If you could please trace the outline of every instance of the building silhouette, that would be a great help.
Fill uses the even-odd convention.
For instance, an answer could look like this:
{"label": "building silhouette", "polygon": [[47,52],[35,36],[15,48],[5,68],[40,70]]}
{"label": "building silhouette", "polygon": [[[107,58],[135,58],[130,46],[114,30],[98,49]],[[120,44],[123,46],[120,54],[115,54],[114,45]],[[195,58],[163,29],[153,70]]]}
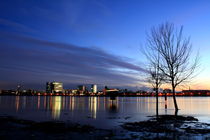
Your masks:
{"label": "building silhouette", "polygon": [[55,82],[47,82],[46,85],[46,93],[63,93],[64,89],[63,91],[63,83],[59,82],[57,82],[53,81]]}

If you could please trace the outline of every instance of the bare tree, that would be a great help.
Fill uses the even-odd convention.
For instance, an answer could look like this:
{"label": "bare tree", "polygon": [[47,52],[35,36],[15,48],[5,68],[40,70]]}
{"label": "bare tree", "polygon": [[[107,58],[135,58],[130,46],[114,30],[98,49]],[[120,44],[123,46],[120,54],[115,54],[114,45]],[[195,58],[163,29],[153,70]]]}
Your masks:
{"label": "bare tree", "polygon": [[156,51],[152,50],[152,49],[150,45],[146,45],[145,50],[144,48],[143,53],[146,57],[148,61],[148,82],[151,83],[152,86],[155,92],[156,98],[156,117],[158,118],[159,113],[158,112],[158,99],[159,89],[162,84],[162,83],[164,79],[164,75],[160,69],[160,54]]}
{"label": "bare tree", "polygon": [[169,23],[165,23],[155,28],[155,27],[152,28],[150,33],[148,37],[148,43],[150,47],[150,49],[160,55],[159,61],[156,62],[156,65],[158,65],[160,71],[165,75],[166,79],[170,84],[172,89],[174,105],[176,112],[178,109],[178,107],[175,95],[175,91],[177,86],[184,82],[188,80],[192,77],[196,67],[198,66],[198,57],[195,57],[194,61],[190,63],[190,56],[192,48],[192,45],[190,44],[190,40],[189,36],[188,38],[183,37],[183,26],[179,29],[175,29],[173,24]]}

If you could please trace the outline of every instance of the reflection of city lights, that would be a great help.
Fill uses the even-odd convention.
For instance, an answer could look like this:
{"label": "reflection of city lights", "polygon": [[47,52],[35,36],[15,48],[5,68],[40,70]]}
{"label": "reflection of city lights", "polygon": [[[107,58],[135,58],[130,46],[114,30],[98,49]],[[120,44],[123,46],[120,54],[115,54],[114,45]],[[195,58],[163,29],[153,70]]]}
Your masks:
{"label": "reflection of city lights", "polygon": [[52,98],[54,97],[50,96],[49,99],[49,101],[47,103],[47,108],[48,110],[52,109],[52,108],[53,102],[52,104],[53,100]]}
{"label": "reflection of city lights", "polygon": [[91,115],[92,118],[96,119],[97,109],[97,97],[91,97],[90,96],[89,101],[90,106],[88,107],[90,107]]}
{"label": "reflection of city lights", "polygon": [[113,113],[116,113],[118,109],[118,99],[114,100],[109,100],[109,111]]}
{"label": "reflection of city lights", "polygon": [[74,110],[75,106],[75,97],[73,96],[71,97],[70,98],[69,108],[72,112]]}
{"label": "reflection of city lights", "polygon": [[44,109],[46,109],[46,108],[47,100],[46,102],[47,98],[48,97],[44,96]]}
{"label": "reflection of city lights", "polygon": [[93,105],[94,103],[93,109],[94,107],[94,118],[96,118],[97,108],[97,97],[94,97],[94,102]]}
{"label": "reflection of city lights", "polygon": [[15,105],[17,113],[19,109],[19,99],[20,101],[19,96],[16,96],[15,101]]}
{"label": "reflection of city lights", "polygon": [[38,96],[38,98],[37,102],[38,100],[37,105],[38,110],[40,107],[40,96]]}
{"label": "reflection of city lights", "polygon": [[53,98],[52,109],[52,118],[55,119],[59,119],[61,112],[61,97],[60,96],[56,96]]}
{"label": "reflection of city lights", "polygon": [[66,98],[64,97],[62,97],[62,108],[65,108]]}

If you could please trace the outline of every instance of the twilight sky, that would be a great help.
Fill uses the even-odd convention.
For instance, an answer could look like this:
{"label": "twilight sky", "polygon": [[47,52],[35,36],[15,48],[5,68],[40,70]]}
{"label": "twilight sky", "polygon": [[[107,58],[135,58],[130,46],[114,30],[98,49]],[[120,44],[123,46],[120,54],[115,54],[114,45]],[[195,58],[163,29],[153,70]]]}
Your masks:
{"label": "twilight sky", "polygon": [[145,64],[145,60],[141,53],[141,47],[146,44],[146,34],[151,28],[167,21],[174,23],[177,27],[184,25],[184,35],[191,37],[193,48],[192,59],[199,49],[201,58],[200,61],[201,66],[198,75],[191,84],[191,88],[198,89],[210,89],[210,39],[210,1],[176,0],[85,0],[0,0],[0,88],[14,88],[18,83],[22,84],[26,88],[35,88],[44,89],[45,81],[60,81],[64,83],[64,88],[68,88],[73,85],[82,84],[95,84],[122,87],[139,87],[144,86]]}

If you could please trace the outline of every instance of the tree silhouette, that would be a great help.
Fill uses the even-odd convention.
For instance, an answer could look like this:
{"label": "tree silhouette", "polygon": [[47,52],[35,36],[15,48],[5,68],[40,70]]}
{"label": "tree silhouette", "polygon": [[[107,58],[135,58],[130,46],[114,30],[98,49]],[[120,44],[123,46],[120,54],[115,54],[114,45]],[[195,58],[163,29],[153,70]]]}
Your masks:
{"label": "tree silhouette", "polygon": [[198,65],[198,54],[195,58],[193,62],[190,62],[190,57],[192,50],[192,46],[190,42],[190,38],[189,37],[187,38],[183,37],[183,27],[176,29],[174,28],[174,24],[170,23],[164,23],[157,27],[152,28],[147,40],[148,44],[150,50],[146,51],[151,51],[157,55],[159,56],[159,61],[155,61],[153,65],[157,65],[159,69],[164,76],[164,79],[171,85],[175,110],[178,110],[178,107],[175,95],[176,88],[177,86],[193,77],[193,72],[194,74],[195,69]]}
{"label": "tree silhouette", "polygon": [[148,74],[147,72],[148,76],[148,82],[151,83],[152,86],[155,92],[156,98],[156,117],[158,118],[159,113],[158,112],[158,99],[159,89],[162,84],[164,80],[164,75],[160,69],[160,56],[159,52],[158,52],[154,50],[153,51],[150,45],[146,45],[143,51],[143,53],[146,57],[148,61],[148,69],[147,67]]}

